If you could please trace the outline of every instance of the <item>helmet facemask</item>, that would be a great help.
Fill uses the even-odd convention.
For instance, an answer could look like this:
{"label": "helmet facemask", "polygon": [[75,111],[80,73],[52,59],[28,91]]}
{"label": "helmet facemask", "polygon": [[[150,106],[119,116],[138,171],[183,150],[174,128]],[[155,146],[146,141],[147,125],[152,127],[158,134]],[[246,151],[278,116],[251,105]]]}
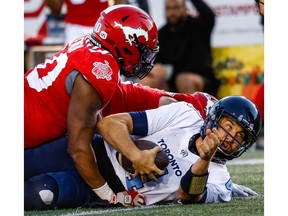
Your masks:
{"label": "helmet facemask", "polygon": [[[203,140],[205,138],[207,129],[211,129],[211,131],[213,127],[218,128],[216,129],[221,128],[227,135],[225,139],[219,145],[213,158],[215,160],[232,160],[232,159],[240,157],[243,153],[255,143],[257,139],[257,136],[254,132],[250,127],[248,122],[244,119],[237,118],[224,111],[219,109],[212,114],[210,113],[207,117],[201,129],[201,136]],[[223,116],[227,117],[241,126],[245,131],[245,136],[242,141],[239,141],[220,125],[220,120]],[[230,153],[226,153],[221,147],[228,137],[231,137],[238,145],[237,149],[234,152]]]}
{"label": "helmet facemask", "polygon": [[[232,120],[244,128],[243,125],[231,118],[224,114],[223,114],[219,116],[219,120],[215,122],[217,130],[219,128],[221,128],[226,134],[226,135],[225,139],[221,142],[217,148],[217,150],[214,157],[217,158],[217,157],[220,158],[230,160],[240,157],[243,153],[255,143],[257,138],[253,135],[250,132],[249,134],[245,128],[245,135],[242,140],[237,140],[237,138],[229,133],[219,122],[222,117],[225,116]],[[226,151],[221,148],[225,142],[228,137],[230,137],[234,142],[238,144],[238,146],[234,152],[230,153],[224,152]]]}

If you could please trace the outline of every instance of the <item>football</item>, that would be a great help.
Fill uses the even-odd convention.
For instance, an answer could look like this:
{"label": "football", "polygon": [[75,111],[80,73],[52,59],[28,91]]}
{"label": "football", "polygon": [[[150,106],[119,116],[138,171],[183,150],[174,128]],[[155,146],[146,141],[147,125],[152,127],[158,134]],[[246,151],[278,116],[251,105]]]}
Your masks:
{"label": "football", "polygon": [[[121,154],[122,153],[117,152],[116,156],[119,163],[127,172],[134,174],[135,170],[133,167],[132,163],[128,158]],[[162,170],[168,166],[169,162],[168,156],[167,156],[163,150],[159,152],[158,152],[155,158],[155,160],[154,162],[157,167]],[[138,148],[141,150],[145,150],[154,148],[154,147],[158,145],[154,143],[154,142],[146,140],[135,140],[134,142],[137,148]]]}

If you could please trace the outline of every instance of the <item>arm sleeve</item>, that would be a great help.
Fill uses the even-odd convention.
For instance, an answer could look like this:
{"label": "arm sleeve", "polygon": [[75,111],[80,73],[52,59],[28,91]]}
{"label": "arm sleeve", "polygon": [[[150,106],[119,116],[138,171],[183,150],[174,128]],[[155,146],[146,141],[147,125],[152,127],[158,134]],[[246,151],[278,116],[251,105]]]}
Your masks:
{"label": "arm sleeve", "polygon": [[148,124],[146,112],[131,112],[129,113],[132,118],[133,124],[133,128],[132,135],[145,136],[147,135],[148,129]]}
{"label": "arm sleeve", "polygon": [[143,111],[149,109],[153,109],[158,107],[160,98],[167,95],[165,91],[151,88],[147,86],[143,86],[138,83],[133,83],[129,81],[125,81],[127,82],[122,82],[118,85],[116,90],[111,99],[110,103],[106,106],[102,112],[103,116],[106,116],[110,114],[118,113],[122,112]]}
{"label": "arm sleeve", "polygon": [[171,127],[176,128],[187,127],[192,124],[199,125],[203,125],[203,120],[198,110],[195,109],[191,104],[184,102],[178,102],[162,106],[156,109],[152,109],[141,112],[130,112],[129,114],[131,115],[133,123],[133,128],[132,135],[144,136],[153,134],[161,131],[167,128]]}

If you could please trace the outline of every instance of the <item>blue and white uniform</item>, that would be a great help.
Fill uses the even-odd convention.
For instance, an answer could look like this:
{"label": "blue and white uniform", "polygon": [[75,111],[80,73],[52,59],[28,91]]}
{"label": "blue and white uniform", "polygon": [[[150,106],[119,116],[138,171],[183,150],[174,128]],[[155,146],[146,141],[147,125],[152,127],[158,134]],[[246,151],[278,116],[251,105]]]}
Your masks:
{"label": "blue and white uniform", "polygon": [[[116,156],[116,150],[106,143],[105,144],[107,153],[112,163],[114,169],[117,175],[126,189],[136,189],[146,197],[146,206],[160,202],[173,201],[178,201],[177,191],[179,187],[181,178],[199,157],[195,154],[189,151],[188,147],[190,138],[195,134],[200,133],[200,129],[203,124],[203,120],[200,114],[191,104],[184,102],[179,102],[143,112],[131,113],[133,121],[133,132],[139,135],[147,134],[142,139],[151,141],[157,144],[163,148],[169,159],[169,165],[165,170],[165,174],[158,177],[156,182],[150,181],[143,184],[140,178],[135,179],[129,173],[124,170],[118,162]],[[207,195],[205,203],[221,202],[226,201],[230,201],[231,197],[231,183],[230,176],[225,165],[213,162],[211,162],[209,168],[209,177],[207,183]]]}

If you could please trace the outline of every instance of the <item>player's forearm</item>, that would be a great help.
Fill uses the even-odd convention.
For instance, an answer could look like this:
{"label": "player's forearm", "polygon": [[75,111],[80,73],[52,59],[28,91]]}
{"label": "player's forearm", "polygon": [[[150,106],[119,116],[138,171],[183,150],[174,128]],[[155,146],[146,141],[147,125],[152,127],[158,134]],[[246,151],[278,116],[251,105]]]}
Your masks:
{"label": "player's forearm", "polygon": [[98,188],[102,186],[105,182],[99,171],[98,167],[96,163],[96,159],[94,153],[91,148],[89,143],[88,145],[80,142],[77,143],[78,148],[69,148],[69,143],[68,146],[68,152],[72,158],[77,169],[80,174],[86,183],[92,188]]}
{"label": "player's forearm", "polygon": [[190,195],[184,192],[181,186],[179,186],[178,191],[178,195],[183,204],[196,203],[200,203],[199,200],[200,202],[203,196],[203,194],[197,195]]}
{"label": "player's forearm", "polygon": [[76,168],[83,179],[91,188],[101,199],[110,201],[111,200],[114,193],[113,192],[109,186],[103,178],[98,168],[96,158],[93,151],[92,151],[91,147],[87,148],[83,148],[82,150],[80,149],[76,152],[72,153],[71,155],[74,161]]}
{"label": "player's forearm", "polygon": [[204,160],[200,158],[191,166],[191,167],[183,177],[182,177],[178,191],[178,193],[179,197],[184,204],[193,203],[201,203],[205,202],[205,198],[204,194],[206,190],[207,189],[205,189],[208,177],[208,169],[210,161]]}
{"label": "player's forearm", "polygon": [[207,173],[210,161],[204,160],[200,158],[194,163],[194,164],[191,168],[191,172],[194,174],[198,175],[202,175],[206,173]]}
{"label": "player's forearm", "polygon": [[[91,144],[94,132],[93,124],[86,124],[76,118],[71,118],[71,116],[68,120],[68,148],[67,150],[70,155],[71,156],[78,171],[86,183],[92,188],[97,188],[102,186],[105,182],[100,173],[99,172],[98,167],[96,163],[96,158],[92,149]],[[72,116],[76,116],[75,114]]]}

